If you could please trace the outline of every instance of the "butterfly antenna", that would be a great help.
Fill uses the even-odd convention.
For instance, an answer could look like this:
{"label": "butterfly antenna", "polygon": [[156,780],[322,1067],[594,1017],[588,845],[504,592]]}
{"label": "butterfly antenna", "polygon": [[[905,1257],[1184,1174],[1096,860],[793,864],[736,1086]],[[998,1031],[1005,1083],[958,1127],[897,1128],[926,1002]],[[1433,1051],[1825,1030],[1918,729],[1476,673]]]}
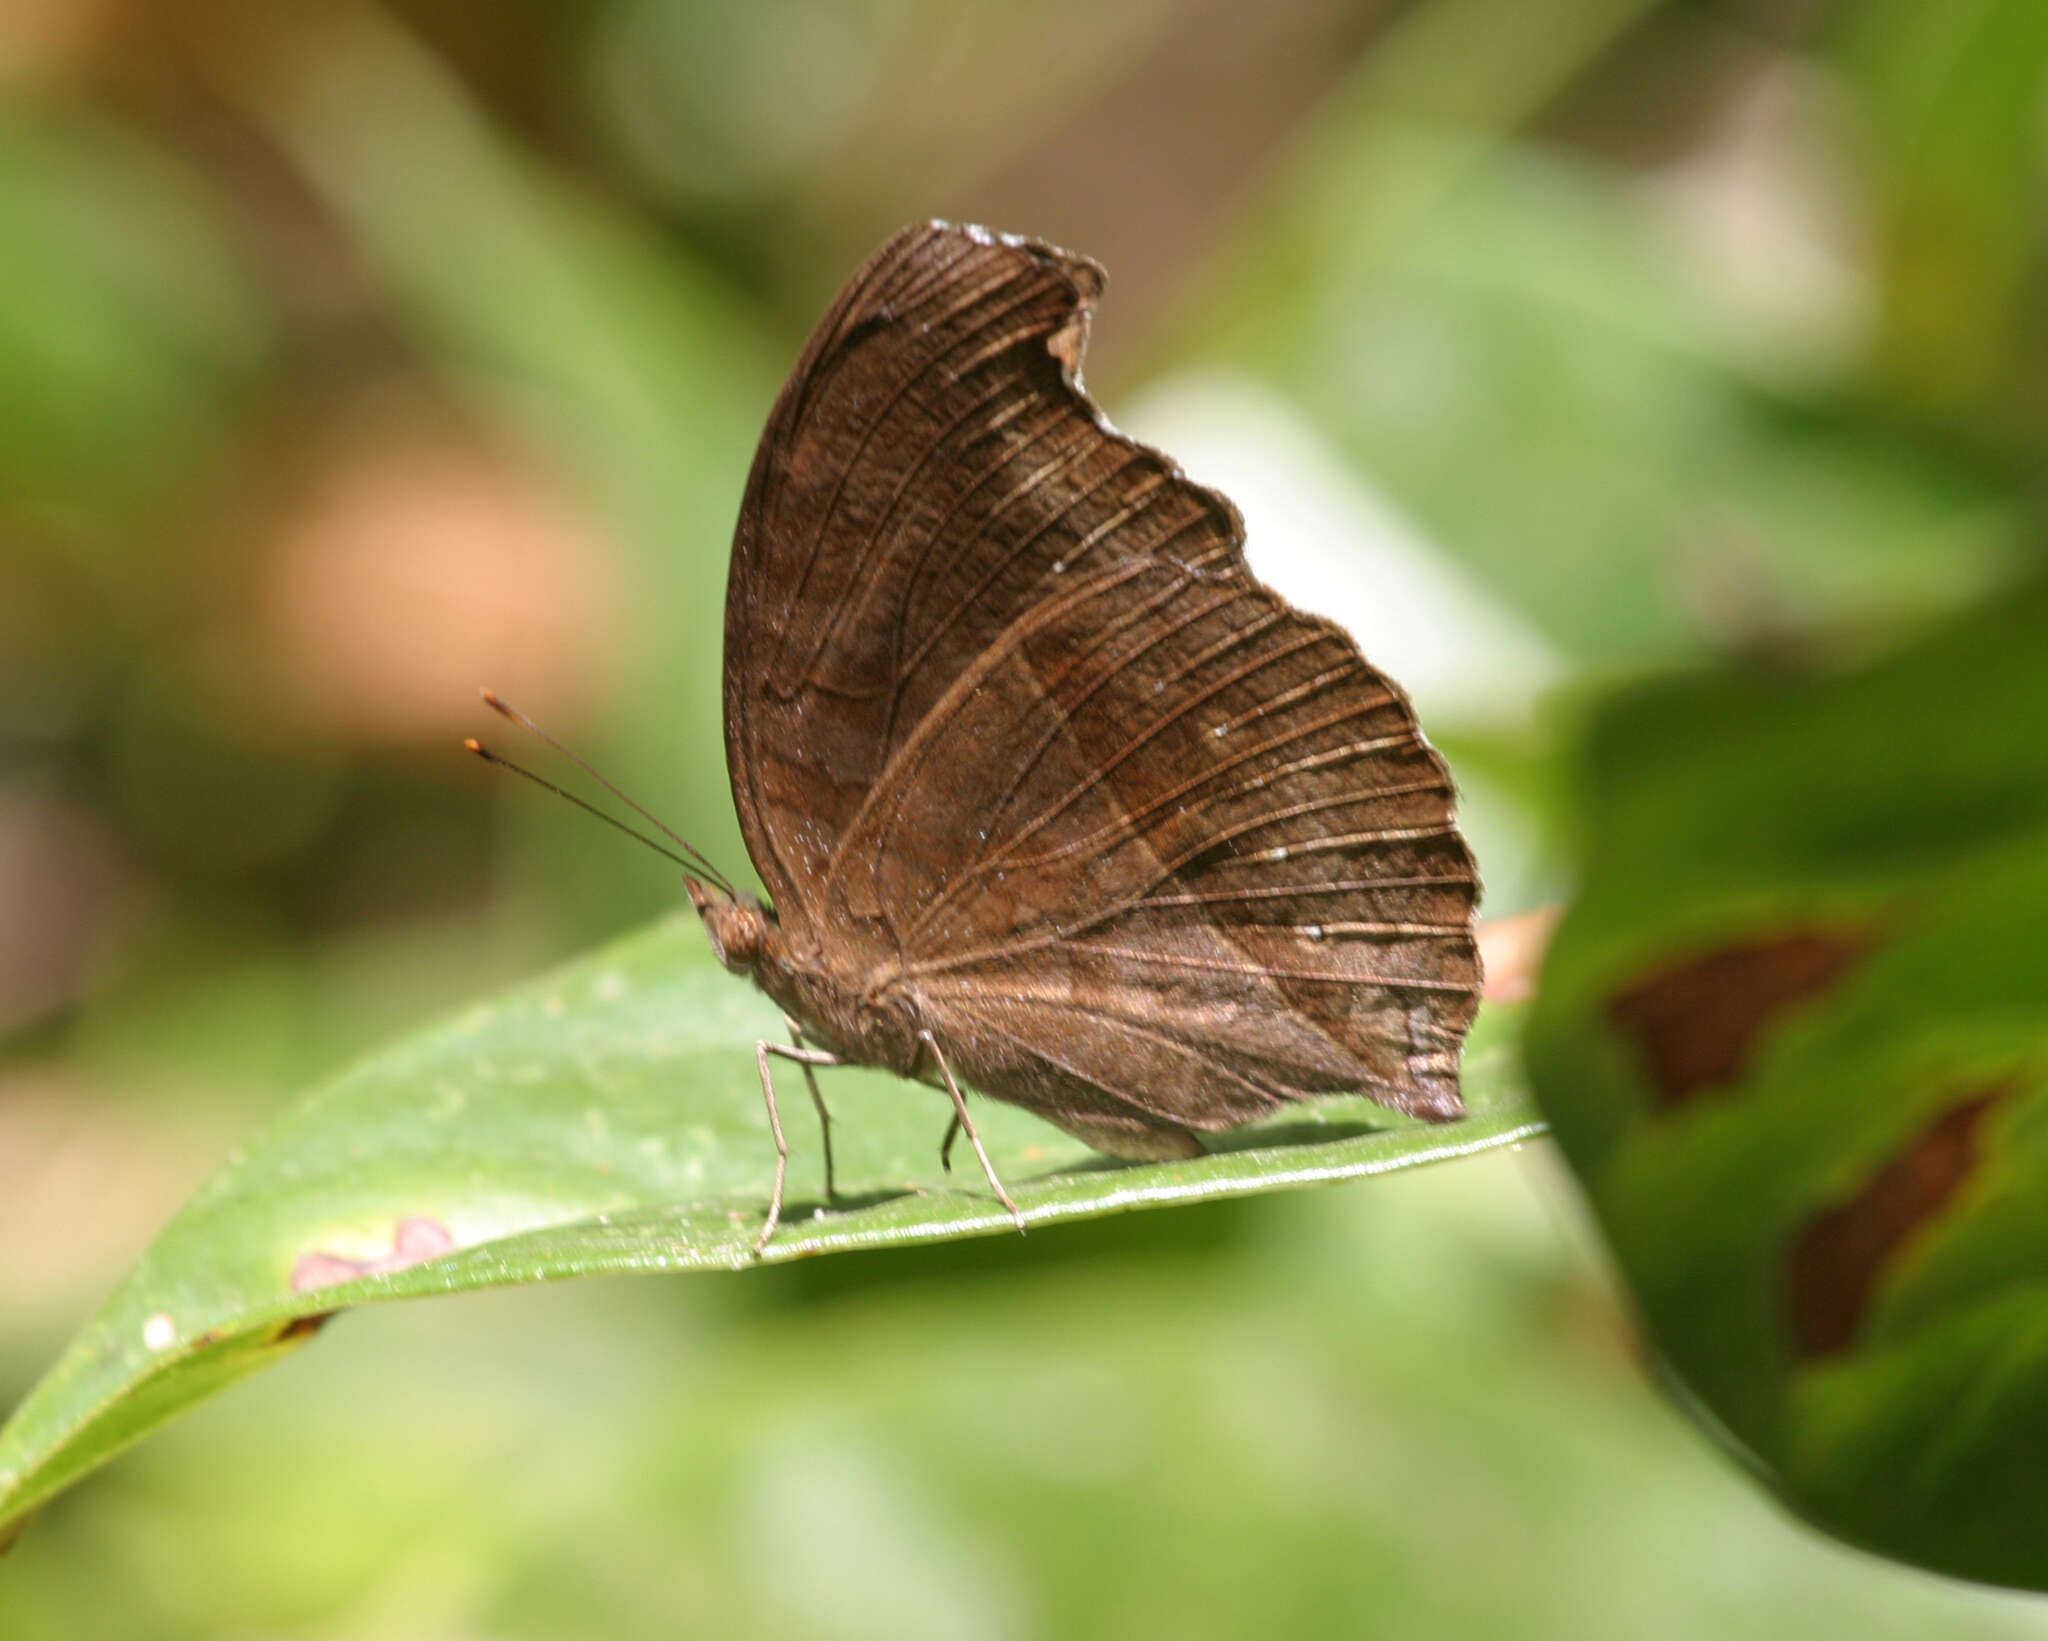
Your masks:
{"label": "butterfly antenna", "polygon": [[691,870],[701,874],[729,895],[737,895],[734,886],[701,852],[659,818],[524,713],[503,700],[488,687],[479,691],[485,705],[529,731],[578,767],[683,852],[680,857],[555,784],[491,752],[473,740],[465,742],[466,747],[490,762],[522,775],[573,802]]}
{"label": "butterfly antenna", "polygon": [[497,754],[472,737],[463,742],[465,749],[489,764],[509,771],[564,799],[647,847],[690,871],[701,873],[706,870],[701,862],[684,857],[571,792],[532,771]]}

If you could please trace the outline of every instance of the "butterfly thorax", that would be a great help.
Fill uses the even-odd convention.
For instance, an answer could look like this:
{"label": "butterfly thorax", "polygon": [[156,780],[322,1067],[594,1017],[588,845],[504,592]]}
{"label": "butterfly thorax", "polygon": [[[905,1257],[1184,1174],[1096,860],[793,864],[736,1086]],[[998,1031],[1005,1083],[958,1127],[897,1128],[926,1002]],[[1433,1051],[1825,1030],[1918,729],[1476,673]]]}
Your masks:
{"label": "butterfly thorax", "polygon": [[906,1000],[893,992],[881,994],[851,978],[840,979],[825,966],[792,951],[773,910],[747,897],[737,899],[691,880],[691,897],[704,923],[716,957],[731,972],[747,975],[801,1028],[807,1040],[858,1063],[885,1068],[906,1076],[923,1077],[929,1070],[916,1016]]}

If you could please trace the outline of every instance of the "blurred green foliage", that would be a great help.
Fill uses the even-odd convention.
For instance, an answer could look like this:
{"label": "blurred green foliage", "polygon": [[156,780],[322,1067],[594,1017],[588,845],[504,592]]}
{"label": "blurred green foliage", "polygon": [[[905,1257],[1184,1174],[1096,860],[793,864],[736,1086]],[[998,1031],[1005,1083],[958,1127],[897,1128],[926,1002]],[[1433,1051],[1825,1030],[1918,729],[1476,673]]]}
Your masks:
{"label": "blurred green foliage", "polygon": [[2038,1294],[2048,1263],[2041,1148],[2048,991],[2048,590],[2016,591],[1862,669],[1797,674],[1740,661],[1648,683],[1602,704],[1581,757],[1581,893],[1555,938],[1526,1046],[1531,1077],[1670,1369],[1712,1414],[1707,1427],[1757,1467],[1796,1509],[1854,1541],[1957,1575],[2043,1589],[2048,1495],[2038,1481],[2048,1375]]}
{"label": "blurred green foliage", "polygon": [[[1566,708],[1621,671],[1710,656],[1856,655],[1993,590],[2039,554],[2046,28],[2030,0],[1473,0],[1009,6],[914,0],[619,0],[573,8],[447,0],[293,9],[42,0],[0,16],[0,1374],[0,1402],[22,1392],[183,1195],[286,1096],[398,1031],[673,904],[667,869],[460,759],[478,682],[526,705],[723,862],[740,859],[719,753],[717,652],[725,546],[749,451],[781,371],[825,296],[874,241],[914,216],[974,217],[1075,245],[1112,270],[1090,381],[1108,405],[1219,377],[1273,395],[1557,656]],[[1376,1187],[1218,1209],[722,1282],[620,1284],[366,1315],[54,1505],[1,1574],[0,1623],[27,1635],[748,1633],[1561,1635],[2048,1633],[2034,1608],[1865,1563],[1784,1523],[1661,1412],[1614,1344],[1626,1328],[1548,1168],[1497,1159]],[[1431,722],[1465,773],[1500,912],[1570,884],[1553,722],[1506,700],[1502,716]]]}

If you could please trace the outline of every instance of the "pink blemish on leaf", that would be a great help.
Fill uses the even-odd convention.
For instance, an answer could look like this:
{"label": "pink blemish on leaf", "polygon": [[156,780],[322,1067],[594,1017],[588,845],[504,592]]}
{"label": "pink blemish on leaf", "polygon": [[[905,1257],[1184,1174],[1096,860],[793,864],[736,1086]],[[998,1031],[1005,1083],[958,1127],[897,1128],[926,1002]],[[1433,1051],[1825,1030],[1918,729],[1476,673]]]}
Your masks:
{"label": "pink blemish on leaf", "polygon": [[322,1253],[315,1253],[300,1257],[294,1266],[291,1281],[293,1292],[305,1292],[353,1280],[366,1273],[365,1266],[337,1255]]}
{"label": "pink blemish on leaf", "polygon": [[437,1221],[421,1217],[410,1217],[400,1221],[394,1235],[393,1253],[389,1269],[397,1269],[451,1252],[456,1245],[452,1234]]}
{"label": "pink blemish on leaf", "polygon": [[390,1252],[370,1259],[354,1259],[321,1250],[301,1256],[293,1267],[291,1286],[294,1292],[306,1292],[373,1275],[389,1274],[454,1251],[457,1242],[446,1227],[431,1218],[409,1216],[396,1222]]}

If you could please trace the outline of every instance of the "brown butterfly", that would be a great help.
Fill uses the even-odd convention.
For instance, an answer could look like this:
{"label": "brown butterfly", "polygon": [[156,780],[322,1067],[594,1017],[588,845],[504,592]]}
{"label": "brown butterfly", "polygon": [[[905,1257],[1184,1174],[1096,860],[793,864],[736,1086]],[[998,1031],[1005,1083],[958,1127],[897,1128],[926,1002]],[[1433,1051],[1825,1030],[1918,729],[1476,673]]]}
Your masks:
{"label": "brown butterfly", "polygon": [[798,1061],[831,1140],[812,1068],[854,1062],[945,1087],[965,1131],[997,1196],[1024,1223],[981,1146],[961,1086],[1025,1108],[1104,1153],[1143,1160],[1198,1156],[1201,1139],[1315,1095],[1352,1091],[1433,1121],[1459,1117],[1458,1054],[1479,998],[1474,861],[1454,825],[1453,784],[1399,689],[1365,661],[1343,629],[1295,610],[1245,569],[1242,520],[1230,502],[1110,425],[1083,391],[1080,366],[1102,269],[1059,248],[934,222],[901,231],[851,279],[797,361],[760,442],[738,521],[727,593],[724,696],[728,763],[743,835],[770,904],[692,875],[687,886],[722,964],[749,977],[785,1011],[792,1041],[759,1043],[760,1076],[779,1158],[761,1249],[782,1213],[787,1157],[768,1060]]}

